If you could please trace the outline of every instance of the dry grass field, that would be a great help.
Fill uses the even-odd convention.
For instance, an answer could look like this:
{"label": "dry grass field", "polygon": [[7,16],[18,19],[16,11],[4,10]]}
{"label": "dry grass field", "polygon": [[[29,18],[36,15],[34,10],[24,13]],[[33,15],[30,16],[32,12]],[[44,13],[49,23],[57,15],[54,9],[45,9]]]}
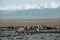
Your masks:
{"label": "dry grass field", "polygon": [[34,25],[32,26],[37,25],[44,25],[55,26],[59,26],[60,24],[60,19],[46,19],[42,20],[0,20],[0,26],[19,26],[17,25],[27,26]]}

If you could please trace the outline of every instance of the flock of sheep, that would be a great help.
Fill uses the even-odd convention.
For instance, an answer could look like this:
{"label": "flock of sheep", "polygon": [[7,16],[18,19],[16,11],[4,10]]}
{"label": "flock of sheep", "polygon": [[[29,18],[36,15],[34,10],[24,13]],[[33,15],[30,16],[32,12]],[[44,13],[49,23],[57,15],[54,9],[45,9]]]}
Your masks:
{"label": "flock of sheep", "polygon": [[[52,29],[59,29],[60,27],[55,27],[55,26],[52,27],[52,26],[48,26],[48,25],[40,25],[40,26],[16,26],[15,28],[14,26],[8,26],[9,29],[11,28],[11,29],[14,29],[14,28],[18,30],[15,31],[20,34],[20,33],[24,33],[25,31],[34,30],[35,32],[39,32],[39,30],[52,30]],[[5,28],[4,28],[5,31]],[[17,29],[18,28],[18,29]]]}
{"label": "flock of sheep", "polygon": [[21,27],[16,31],[19,33],[24,33],[24,31],[31,30],[36,30],[34,31],[39,32],[39,30],[50,30],[55,29],[59,29],[59,27],[52,27],[44,25],[40,25],[42,26],[29,26]]}

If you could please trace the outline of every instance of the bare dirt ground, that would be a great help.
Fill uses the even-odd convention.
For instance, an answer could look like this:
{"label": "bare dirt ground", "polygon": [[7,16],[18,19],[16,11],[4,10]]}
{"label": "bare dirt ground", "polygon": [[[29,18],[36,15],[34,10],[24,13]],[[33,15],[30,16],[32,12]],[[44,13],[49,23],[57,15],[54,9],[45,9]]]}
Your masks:
{"label": "bare dirt ground", "polygon": [[0,20],[0,26],[19,26],[20,25],[27,26],[34,25],[32,26],[37,25],[46,25],[53,26],[51,25],[56,26],[60,25],[60,19],[45,19],[43,20]]}

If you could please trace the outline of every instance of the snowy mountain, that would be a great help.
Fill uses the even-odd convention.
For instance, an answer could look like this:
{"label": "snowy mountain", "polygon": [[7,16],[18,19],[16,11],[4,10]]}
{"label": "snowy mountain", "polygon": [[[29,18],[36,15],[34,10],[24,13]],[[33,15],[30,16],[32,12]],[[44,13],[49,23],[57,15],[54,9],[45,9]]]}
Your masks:
{"label": "snowy mountain", "polygon": [[30,4],[18,5],[12,5],[1,7],[0,6],[0,10],[18,10],[16,9],[21,10],[34,9],[39,9],[52,8],[60,8],[60,2],[56,2],[53,1],[46,3],[34,4]]}

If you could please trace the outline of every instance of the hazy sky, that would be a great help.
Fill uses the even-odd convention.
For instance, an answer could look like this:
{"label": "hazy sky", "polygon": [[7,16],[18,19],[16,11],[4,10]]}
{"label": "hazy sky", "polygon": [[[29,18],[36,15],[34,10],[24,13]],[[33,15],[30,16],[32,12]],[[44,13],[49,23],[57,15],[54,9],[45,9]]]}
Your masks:
{"label": "hazy sky", "polygon": [[55,1],[60,2],[60,0],[0,0],[0,6],[2,6],[6,5],[4,6],[9,5],[15,5],[26,4],[26,3],[31,4],[36,4],[37,2],[37,4],[41,2],[45,3],[46,2],[54,1],[57,2]]}

